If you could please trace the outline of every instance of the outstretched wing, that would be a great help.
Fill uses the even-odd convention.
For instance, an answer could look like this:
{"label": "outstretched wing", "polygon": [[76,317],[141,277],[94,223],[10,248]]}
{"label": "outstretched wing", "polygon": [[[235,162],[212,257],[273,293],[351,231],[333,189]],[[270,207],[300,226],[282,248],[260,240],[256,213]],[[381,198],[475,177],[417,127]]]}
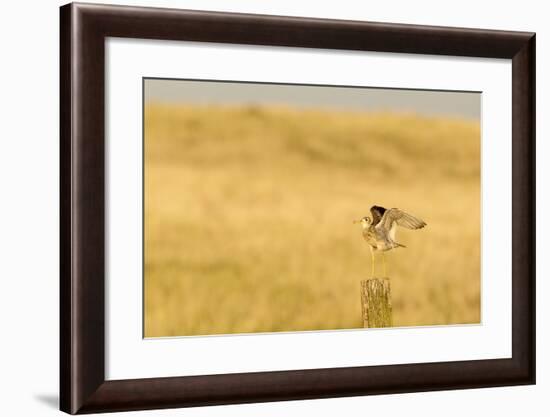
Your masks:
{"label": "outstretched wing", "polygon": [[392,239],[395,233],[395,226],[398,225],[410,229],[418,229],[423,228],[427,224],[422,220],[397,208],[392,208],[386,210],[383,215],[379,226],[390,232]]}
{"label": "outstretched wing", "polygon": [[380,222],[386,210],[384,207],[378,206],[375,205],[370,208],[370,210],[372,217],[372,225],[375,226]]}

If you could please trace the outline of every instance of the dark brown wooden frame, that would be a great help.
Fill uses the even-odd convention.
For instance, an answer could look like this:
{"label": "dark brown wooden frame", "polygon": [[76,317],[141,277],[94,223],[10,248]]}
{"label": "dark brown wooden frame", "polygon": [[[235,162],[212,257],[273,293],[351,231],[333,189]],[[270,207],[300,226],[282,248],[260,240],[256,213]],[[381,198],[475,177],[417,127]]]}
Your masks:
{"label": "dark brown wooden frame", "polygon": [[[60,126],[61,132],[60,165],[61,175],[60,344],[60,409],[70,413],[82,413],[315,398],[528,384],[535,383],[535,35],[531,33],[269,16],[82,4],[69,4],[60,9]],[[485,360],[233,374],[106,381],[104,372],[105,356],[104,270],[105,228],[104,44],[106,37],[115,37],[194,41],[425,54],[437,54],[512,59],[512,73],[513,222],[512,261],[512,358]]]}

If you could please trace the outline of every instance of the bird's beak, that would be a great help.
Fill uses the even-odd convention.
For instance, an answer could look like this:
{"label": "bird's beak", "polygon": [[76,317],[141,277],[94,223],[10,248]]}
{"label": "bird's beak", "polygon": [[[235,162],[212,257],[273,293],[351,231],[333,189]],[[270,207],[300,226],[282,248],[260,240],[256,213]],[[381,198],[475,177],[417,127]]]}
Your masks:
{"label": "bird's beak", "polygon": [[360,220],[354,220],[353,223],[354,224],[360,223]]}

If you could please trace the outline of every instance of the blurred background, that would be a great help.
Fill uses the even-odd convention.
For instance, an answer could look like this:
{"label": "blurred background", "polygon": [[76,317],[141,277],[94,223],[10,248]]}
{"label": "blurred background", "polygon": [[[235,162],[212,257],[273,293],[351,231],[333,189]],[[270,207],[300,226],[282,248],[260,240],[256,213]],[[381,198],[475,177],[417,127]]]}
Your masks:
{"label": "blurred background", "polygon": [[[369,214],[370,206],[399,207],[425,220],[429,226],[417,232],[399,228],[396,240],[409,247],[387,253],[395,326],[409,326],[478,323],[480,318],[480,93],[475,93],[147,79],[144,83],[144,324],[145,337],[362,328],[359,281],[371,277],[370,251],[353,220]],[[381,258],[376,270],[382,275]]]}

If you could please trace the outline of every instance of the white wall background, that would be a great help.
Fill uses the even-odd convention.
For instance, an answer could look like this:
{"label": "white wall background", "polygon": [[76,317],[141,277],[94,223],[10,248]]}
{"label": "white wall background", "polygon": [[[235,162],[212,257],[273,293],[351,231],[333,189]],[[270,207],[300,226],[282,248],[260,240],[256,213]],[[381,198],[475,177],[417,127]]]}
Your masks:
{"label": "white wall background", "polygon": [[[0,355],[1,415],[18,416],[45,416],[57,414],[58,368],[58,61],[58,7],[62,2],[55,0],[5,2],[0,13],[1,48],[0,83],[0,278],[4,288],[0,295]],[[550,25],[545,2],[532,0],[514,1],[461,1],[449,2],[421,0],[365,1],[344,0],[325,2],[301,0],[183,0],[133,1],[112,3],[211,10],[439,25],[534,31],[537,35],[537,73],[538,247],[537,284],[538,384],[534,386],[289,402],[128,413],[123,415],[196,416],[294,416],[343,414],[347,416],[384,415],[460,416],[489,414],[501,416],[544,415],[549,409],[545,394],[550,391],[550,360],[544,353],[550,350],[550,306],[544,301],[550,288],[546,278],[550,271],[549,257],[545,257],[544,236],[550,229],[547,214],[550,203],[544,191],[550,168],[544,161],[549,154],[550,121],[545,117],[550,111]]]}

